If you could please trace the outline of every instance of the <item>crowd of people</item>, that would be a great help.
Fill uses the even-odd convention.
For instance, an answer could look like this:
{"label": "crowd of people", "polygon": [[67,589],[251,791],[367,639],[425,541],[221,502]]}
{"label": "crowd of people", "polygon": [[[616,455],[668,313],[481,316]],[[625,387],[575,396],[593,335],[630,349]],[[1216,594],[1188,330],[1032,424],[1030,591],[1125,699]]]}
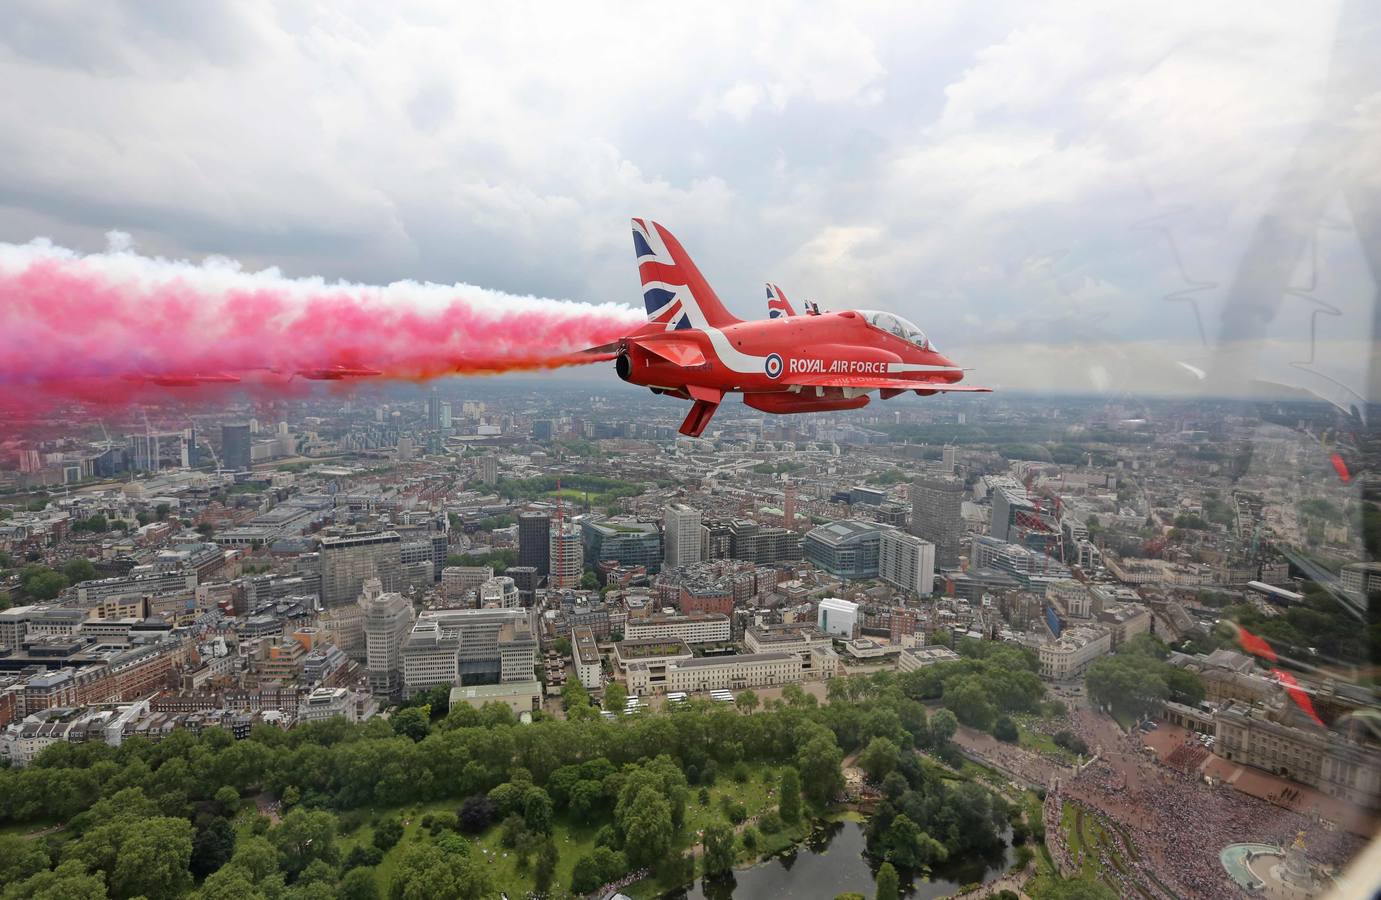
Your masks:
{"label": "crowd of people", "polygon": [[642,868],[630,872],[615,881],[608,883],[584,896],[590,900],[597,900],[622,891],[622,889],[651,876],[651,869]]}
{"label": "crowd of people", "polygon": [[1198,741],[1192,738],[1188,738],[1171,752],[1166,759],[1167,764],[1183,772],[1192,774],[1197,771],[1210,754],[1209,750]]}
{"label": "crowd of people", "polygon": [[[1225,786],[1209,786],[1197,775],[1150,763],[1154,773],[1130,788],[1127,773],[1111,761],[1101,761],[1068,781],[1064,788],[1068,796],[1109,817],[1130,835],[1142,859],[1133,866],[1149,867],[1169,885],[1197,898],[1237,898],[1243,895],[1221,865],[1219,852],[1230,843],[1251,841],[1286,846],[1300,830],[1310,834],[1309,849],[1313,861],[1341,864],[1361,850],[1361,839],[1340,830],[1331,831],[1305,817]],[[1138,769],[1147,765],[1146,761],[1137,761]]]}
{"label": "crowd of people", "polygon": [[[1230,843],[1259,842],[1288,846],[1298,832],[1305,831],[1311,860],[1328,865],[1341,865],[1361,851],[1362,839],[1222,784],[1208,785],[1198,771],[1208,751],[1192,738],[1168,757],[1172,765],[1162,764],[1146,752],[1141,732],[1124,733],[1110,718],[1075,708],[1060,726],[1083,739],[1090,749],[1092,760],[1077,769],[1061,765],[1024,749],[992,742],[974,750],[1007,771],[1021,774],[1029,783],[1053,785],[1042,814],[1050,853],[1063,872],[1078,871],[1086,861],[1085,853],[1098,853],[1103,877],[1128,896],[1138,893],[1132,883],[1156,897],[1172,892],[1212,900],[1245,896],[1221,864],[1219,852]],[[1105,841],[1072,853],[1061,824],[1062,803],[1074,802],[1105,823]]]}

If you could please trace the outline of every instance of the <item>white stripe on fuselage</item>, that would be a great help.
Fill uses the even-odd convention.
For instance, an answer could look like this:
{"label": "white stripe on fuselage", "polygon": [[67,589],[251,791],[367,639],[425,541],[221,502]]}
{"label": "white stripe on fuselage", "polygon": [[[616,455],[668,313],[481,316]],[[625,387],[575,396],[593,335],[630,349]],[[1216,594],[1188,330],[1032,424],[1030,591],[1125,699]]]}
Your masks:
{"label": "white stripe on fuselage", "polygon": [[923,364],[894,363],[887,363],[887,373],[924,372],[960,372],[964,370],[960,367]]}
{"label": "white stripe on fuselage", "polygon": [[[672,291],[682,300],[682,313],[689,319],[691,326],[705,332],[720,362],[730,371],[740,374],[764,374],[766,357],[744,354],[733,347],[728,337],[718,328],[710,325],[687,285],[673,285],[659,282],[645,284],[643,288],[657,287]],[[675,327],[669,323],[668,331]]]}
{"label": "white stripe on fuselage", "polygon": [[[740,374],[762,374],[765,370],[766,356],[745,354],[736,349],[730,340],[719,328],[709,325],[703,313],[687,285],[679,285],[662,282],[648,282],[643,285],[644,290],[657,289],[668,290],[674,297],[649,317],[652,318],[675,303],[679,299],[682,305],[682,312],[690,320],[691,326],[705,332],[720,362],[730,371]],[[961,367],[926,364],[888,362],[886,370],[888,374],[959,372],[963,371]],[[674,330],[679,318],[667,323],[667,330]]]}

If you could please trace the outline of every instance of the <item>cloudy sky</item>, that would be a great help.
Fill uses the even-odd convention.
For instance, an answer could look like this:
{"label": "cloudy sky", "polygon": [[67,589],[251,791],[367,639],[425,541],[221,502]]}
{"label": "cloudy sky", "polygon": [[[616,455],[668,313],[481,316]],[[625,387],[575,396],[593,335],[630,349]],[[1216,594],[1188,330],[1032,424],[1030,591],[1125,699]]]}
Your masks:
{"label": "cloudy sky", "polygon": [[[25,242],[39,235],[80,250],[101,250],[108,230],[128,231],[140,252],[196,259],[215,254],[299,274],[384,283],[407,278],[590,301],[638,302],[627,218],[648,215],[674,230],[735,312],[762,316],[764,279],[828,307],[886,307],[916,320],[939,345],[995,383],[1106,390],[1179,390],[1195,384],[1192,370],[1213,371],[1217,344],[1249,318],[1257,374],[1320,391],[1363,391],[1374,286],[1358,244],[1356,194],[1377,188],[1374,172],[1338,181],[1342,145],[1356,149],[1358,122],[1381,120],[1375,52],[1336,62],[1335,30],[1376,35],[1381,13],[1334,2],[973,2],[709,5],[506,4],[459,13],[447,3],[20,3],[9,5],[0,38],[0,241]],[[1286,255],[1251,243],[1263,215],[1280,215],[1282,183],[1309,194]],[[1274,280],[1255,271],[1261,257],[1289,260]]]}

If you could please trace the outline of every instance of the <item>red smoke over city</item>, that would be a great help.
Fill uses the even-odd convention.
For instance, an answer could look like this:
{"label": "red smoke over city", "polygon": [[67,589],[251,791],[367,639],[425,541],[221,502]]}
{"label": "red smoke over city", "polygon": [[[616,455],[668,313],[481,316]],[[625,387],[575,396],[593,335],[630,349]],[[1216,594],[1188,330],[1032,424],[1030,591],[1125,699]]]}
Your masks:
{"label": "red smoke over city", "polygon": [[288,278],[273,270],[246,272],[235,262],[219,259],[199,264],[149,258],[121,249],[85,256],[41,241],[25,245],[0,244],[0,405],[13,410],[23,403],[64,397],[115,406],[146,397],[231,390],[287,391],[303,384],[305,378],[336,380],[341,374],[417,380],[456,374],[496,373],[574,365],[576,351],[616,339],[644,318],[638,310],[618,304],[598,305],[507,294],[470,286],[405,282],[376,286]]}

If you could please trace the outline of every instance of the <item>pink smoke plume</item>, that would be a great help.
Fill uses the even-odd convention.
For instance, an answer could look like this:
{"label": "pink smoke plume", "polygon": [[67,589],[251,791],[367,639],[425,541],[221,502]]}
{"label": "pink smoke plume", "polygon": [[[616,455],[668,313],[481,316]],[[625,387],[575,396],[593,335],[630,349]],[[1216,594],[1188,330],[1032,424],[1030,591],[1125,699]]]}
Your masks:
{"label": "pink smoke plume", "polygon": [[[134,399],[133,386],[211,378],[239,379],[245,386],[284,389],[300,374],[344,368],[377,371],[383,378],[420,380],[442,376],[551,368],[588,361],[573,355],[584,348],[616,340],[644,319],[641,311],[619,304],[595,304],[513,295],[472,286],[408,282],[379,286],[328,282],[320,278],[286,278],[275,269],[247,273],[234,260],[212,259],[200,264],[145,257],[122,248],[114,238],[110,252],[84,255],[39,240],[25,245],[0,244],[0,403],[12,408],[28,399],[54,396],[115,405]],[[163,395],[186,388],[160,387]]]}

